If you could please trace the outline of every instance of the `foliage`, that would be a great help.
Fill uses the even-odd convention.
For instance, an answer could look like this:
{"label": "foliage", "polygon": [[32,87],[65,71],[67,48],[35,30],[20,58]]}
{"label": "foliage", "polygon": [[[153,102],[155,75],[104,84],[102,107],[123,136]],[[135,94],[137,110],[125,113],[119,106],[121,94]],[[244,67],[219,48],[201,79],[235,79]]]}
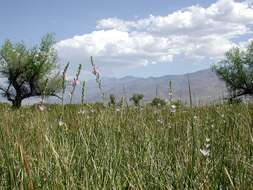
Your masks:
{"label": "foliage", "polygon": [[129,100],[133,102],[135,106],[140,106],[140,102],[144,97],[144,95],[142,94],[133,94],[133,95]]}
{"label": "foliage", "polygon": [[253,144],[252,140],[253,130],[253,107],[241,104],[192,108],[183,108],[171,114],[166,107],[157,108],[150,106],[144,106],[141,110],[133,107],[118,110],[109,108],[97,109],[93,106],[71,105],[66,105],[64,121],[59,122],[61,106],[57,105],[47,106],[47,110],[42,112],[35,108],[27,107],[12,111],[6,105],[0,106],[0,185],[1,189],[248,189],[252,186]]}
{"label": "foliage", "polygon": [[55,73],[55,69],[57,68],[57,52],[53,49],[54,41],[54,37],[50,34],[46,34],[42,39],[38,48],[37,46],[30,48],[26,47],[23,42],[15,44],[14,45],[11,41],[7,40],[0,49],[1,60],[0,61],[0,75],[7,79],[7,86],[1,86],[0,89],[3,93],[4,97],[13,104],[14,107],[20,107],[22,100],[30,97],[37,96],[57,96],[56,92],[57,93],[60,88],[60,83],[61,79],[58,73]]}
{"label": "foliage", "polygon": [[116,100],[115,95],[111,94],[110,94],[109,98],[109,102],[108,105],[113,107],[114,106],[116,105]]}
{"label": "foliage", "polygon": [[153,106],[157,106],[157,107],[161,106],[165,106],[166,105],[166,101],[163,99],[156,97],[152,100],[151,105]]}
{"label": "foliage", "polygon": [[237,47],[233,48],[226,53],[226,59],[223,60],[218,63],[220,64],[215,65],[213,68],[217,74],[221,79],[225,81],[228,87],[232,98],[238,97],[244,95],[253,95],[253,40],[248,47],[247,50],[241,50],[241,49]]}

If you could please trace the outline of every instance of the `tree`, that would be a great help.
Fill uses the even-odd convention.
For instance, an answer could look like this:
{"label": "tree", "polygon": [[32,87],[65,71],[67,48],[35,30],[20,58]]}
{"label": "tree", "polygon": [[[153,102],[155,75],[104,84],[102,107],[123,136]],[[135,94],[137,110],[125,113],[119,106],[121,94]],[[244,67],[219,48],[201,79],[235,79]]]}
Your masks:
{"label": "tree", "polygon": [[133,101],[133,102],[135,106],[140,106],[140,101],[143,99],[144,95],[140,94],[135,94],[128,100]]}
{"label": "tree", "polygon": [[13,107],[18,108],[21,106],[22,100],[30,97],[39,96],[54,96],[58,97],[57,93],[61,86],[61,80],[60,74],[55,72],[55,70],[57,67],[57,54],[53,47],[55,42],[52,34],[48,34],[43,37],[39,46],[35,46],[31,48],[26,47],[23,42],[18,43],[14,44],[9,40],[6,41],[0,49],[0,74],[1,78],[5,78],[5,86],[3,83],[0,87],[0,91],[2,91],[2,95],[7,98],[7,100],[12,103]]}
{"label": "tree", "polygon": [[114,107],[116,104],[116,99],[114,95],[112,94],[110,94],[109,99],[110,99],[108,104],[110,104],[108,105]]}
{"label": "tree", "polygon": [[165,106],[166,105],[166,101],[163,99],[156,97],[152,100],[151,105],[154,106],[158,107],[161,106]]}
{"label": "tree", "polygon": [[230,98],[234,98],[239,97],[244,95],[248,95],[252,96],[253,94],[253,41],[252,41],[245,51],[237,47],[230,49],[226,54],[225,53],[226,57],[225,59],[221,61],[213,67],[214,70],[221,79],[224,80],[229,90],[230,94]]}

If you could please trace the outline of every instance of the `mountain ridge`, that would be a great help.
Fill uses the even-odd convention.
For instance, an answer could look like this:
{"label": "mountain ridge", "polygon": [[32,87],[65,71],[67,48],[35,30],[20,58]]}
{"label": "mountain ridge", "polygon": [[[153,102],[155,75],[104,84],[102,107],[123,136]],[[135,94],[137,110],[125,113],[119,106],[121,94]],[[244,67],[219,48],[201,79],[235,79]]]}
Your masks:
{"label": "mountain ridge", "polygon": [[[193,100],[195,104],[206,103],[219,100],[226,96],[227,92],[226,87],[224,82],[219,79],[215,73],[210,70],[212,69],[207,69],[205,70],[201,70],[193,73],[178,75],[168,75],[157,77],[147,77],[147,78],[131,76],[127,76],[120,78],[114,78],[106,77],[102,78],[102,90],[105,94],[108,100],[109,94],[114,94],[118,102],[121,97],[125,97],[127,101],[132,95],[136,93],[140,93],[144,95],[143,102],[150,102],[155,97],[159,97],[165,99],[169,99],[169,81],[172,81],[173,99],[182,101],[184,103],[189,103],[188,80],[189,77],[190,82]],[[95,79],[87,80],[86,96],[85,98],[87,102],[95,102],[102,101],[101,94]],[[78,85],[74,94],[73,103],[81,103],[82,85]],[[38,102],[39,98],[31,98],[24,101],[24,104],[28,104]],[[59,103],[59,100],[51,97],[47,99],[47,103]],[[64,99],[67,104],[69,101],[69,93],[70,89],[68,89]],[[0,97],[1,102],[6,102],[3,97]]]}

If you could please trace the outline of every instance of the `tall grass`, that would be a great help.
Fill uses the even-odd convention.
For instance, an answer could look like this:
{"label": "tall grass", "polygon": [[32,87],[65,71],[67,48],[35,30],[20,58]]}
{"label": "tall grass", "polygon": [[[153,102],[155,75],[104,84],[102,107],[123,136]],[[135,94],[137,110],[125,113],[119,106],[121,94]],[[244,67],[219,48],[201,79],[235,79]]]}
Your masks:
{"label": "tall grass", "polygon": [[[124,109],[104,108],[82,105],[66,105],[64,116],[64,125],[59,125],[59,119],[62,110],[61,106],[55,105],[47,106],[47,110],[42,112],[35,107],[25,107],[19,110],[10,110],[7,105],[0,105],[0,189],[153,189],[252,189],[253,173],[253,107],[248,105],[224,105],[195,108],[180,108],[175,113],[171,113],[169,107],[156,108],[148,106],[141,108],[125,107]],[[203,154],[204,147],[208,148],[207,154]]]}

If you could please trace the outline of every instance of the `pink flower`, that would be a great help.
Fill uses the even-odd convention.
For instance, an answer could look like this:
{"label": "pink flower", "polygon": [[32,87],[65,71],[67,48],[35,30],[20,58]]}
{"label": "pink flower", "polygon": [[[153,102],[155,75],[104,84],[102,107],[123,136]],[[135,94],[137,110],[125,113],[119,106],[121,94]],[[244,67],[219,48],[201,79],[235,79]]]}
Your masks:
{"label": "pink flower", "polygon": [[72,83],[73,86],[80,84],[80,81],[76,79],[74,79]]}

